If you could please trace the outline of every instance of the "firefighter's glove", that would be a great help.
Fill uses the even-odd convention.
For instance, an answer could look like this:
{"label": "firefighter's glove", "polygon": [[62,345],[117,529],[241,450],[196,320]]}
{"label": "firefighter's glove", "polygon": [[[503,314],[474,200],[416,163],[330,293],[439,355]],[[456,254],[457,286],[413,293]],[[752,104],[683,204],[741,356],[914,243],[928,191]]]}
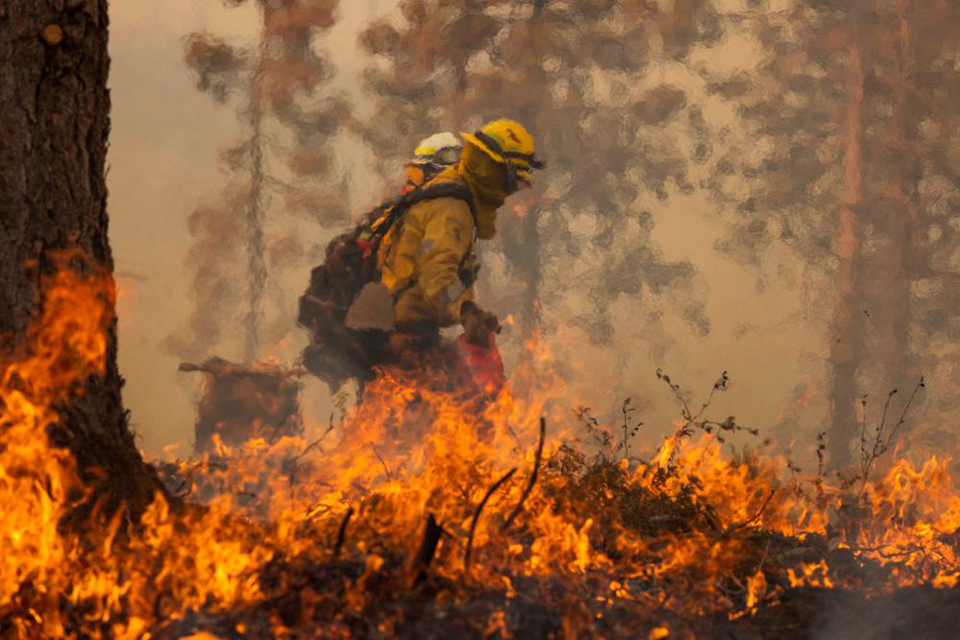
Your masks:
{"label": "firefighter's glove", "polygon": [[467,301],[461,307],[461,323],[463,327],[465,336],[470,343],[483,348],[490,348],[490,333],[499,333],[502,329],[496,314],[479,309],[474,303]]}

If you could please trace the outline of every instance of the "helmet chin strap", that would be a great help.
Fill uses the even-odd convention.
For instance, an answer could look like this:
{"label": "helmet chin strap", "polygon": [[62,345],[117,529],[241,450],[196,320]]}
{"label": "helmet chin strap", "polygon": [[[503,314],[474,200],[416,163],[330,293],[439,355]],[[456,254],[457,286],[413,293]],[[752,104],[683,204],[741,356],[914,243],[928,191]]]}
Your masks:
{"label": "helmet chin strap", "polygon": [[505,180],[505,190],[507,194],[514,194],[518,189],[518,179],[516,169],[508,162],[506,163]]}

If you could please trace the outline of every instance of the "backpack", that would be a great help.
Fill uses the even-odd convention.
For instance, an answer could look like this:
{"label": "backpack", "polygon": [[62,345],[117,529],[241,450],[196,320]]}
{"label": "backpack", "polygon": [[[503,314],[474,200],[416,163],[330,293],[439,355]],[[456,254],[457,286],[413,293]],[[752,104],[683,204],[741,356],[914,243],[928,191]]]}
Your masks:
{"label": "backpack", "polygon": [[377,265],[378,253],[383,240],[389,231],[402,225],[404,214],[413,206],[425,200],[452,197],[466,202],[474,213],[473,197],[466,186],[458,182],[442,182],[437,184],[428,184],[405,194],[398,199],[382,204],[364,216],[354,229],[334,238],[327,246],[324,262],[312,269],[309,286],[299,300],[298,324],[310,332],[310,343],[303,353],[303,363],[307,370],[326,382],[334,392],[350,378],[356,378],[362,382],[372,377],[372,366],[385,360],[388,355],[387,344],[388,334],[383,331],[355,331],[346,326],[347,313],[365,285],[379,280],[380,274]]}

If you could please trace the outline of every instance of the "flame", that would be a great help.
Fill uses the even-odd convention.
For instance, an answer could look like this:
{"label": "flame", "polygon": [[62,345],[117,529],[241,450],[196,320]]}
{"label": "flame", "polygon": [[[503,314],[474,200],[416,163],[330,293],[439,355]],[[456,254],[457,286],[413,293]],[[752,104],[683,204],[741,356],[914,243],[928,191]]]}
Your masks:
{"label": "flame", "polygon": [[[418,549],[427,513],[443,528],[429,572],[452,585],[498,585],[509,599],[537,580],[564,580],[589,597],[563,617],[563,628],[572,634],[603,617],[606,608],[628,601],[636,610],[748,615],[773,602],[785,588],[846,586],[877,592],[915,583],[952,588],[960,576],[954,541],[960,526],[960,501],[946,459],[932,458],[918,467],[903,458],[892,463],[883,475],[858,487],[834,486],[822,479],[790,478],[785,460],[772,456],[724,457],[715,437],[694,441],[671,436],[645,461],[586,462],[563,447],[563,435],[551,427],[541,458],[536,455],[540,415],[560,426],[566,390],[552,371],[549,352],[537,336],[526,347],[521,366],[497,398],[482,401],[451,388],[446,380],[423,371],[386,370],[366,388],[362,402],[336,429],[268,442],[260,437],[235,446],[218,441],[207,457],[175,465],[185,505],[176,508],[159,494],[133,528],[123,508],[102,522],[91,522],[84,538],[59,525],[85,490],[70,452],[52,443],[47,431],[59,422],[56,407],[80,391],[86,378],[104,373],[115,298],[110,278],[61,273],[46,283],[43,311],[29,332],[29,347],[0,363],[0,567],[0,605],[12,637],[146,637],[161,626],[199,612],[249,611],[275,601],[278,587],[270,576],[294,567],[352,566],[357,571],[329,593],[304,588],[299,595],[303,621],[319,616],[347,635],[347,620],[381,599]],[[802,541],[816,536],[890,570],[887,583],[863,585],[822,559],[774,567],[755,540],[757,532]],[[506,633],[510,616],[496,610],[481,623],[491,633]],[[684,634],[660,622],[644,631],[650,639]],[[270,634],[283,635],[284,623],[274,616]],[[384,619],[379,631],[387,636],[398,622]],[[198,630],[194,638],[216,637]]]}
{"label": "flame", "polygon": [[[29,330],[29,348],[0,362],[0,510],[4,515],[0,539],[0,610],[13,601],[25,583],[36,582],[43,593],[66,589],[73,580],[58,570],[77,554],[74,542],[63,537],[58,530],[58,523],[76,496],[70,495],[82,488],[71,455],[66,450],[52,447],[47,430],[59,421],[54,406],[80,390],[79,385],[89,376],[102,375],[105,369],[106,335],[112,325],[115,294],[111,281],[101,277],[84,278],[61,273],[47,281],[41,317]],[[33,611],[30,620],[52,638],[62,634],[63,628],[56,616],[42,617]]]}
{"label": "flame", "polygon": [[759,569],[755,574],[749,577],[747,582],[748,590],[748,594],[746,604],[747,609],[752,613],[756,611],[758,606],[762,601],[767,591],[768,586],[765,575]]}

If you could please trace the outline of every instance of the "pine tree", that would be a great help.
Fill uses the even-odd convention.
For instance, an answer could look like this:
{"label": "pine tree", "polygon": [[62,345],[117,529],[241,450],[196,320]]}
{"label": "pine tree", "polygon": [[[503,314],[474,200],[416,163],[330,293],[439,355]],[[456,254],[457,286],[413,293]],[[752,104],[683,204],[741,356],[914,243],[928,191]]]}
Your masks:
{"label": "pine tree", "polygon": [[[758,75],[714,79],[712,90],[738,103],[752,152],[731,151],[716,166],[712,186],[718,201],[737,215],[720,249],[740,261],[758,265],[766,251],[777,243],[789,246],[808,264],[806,278],[813,283],[808,307],[816,312],[832,304],[829,344],[830,453],[833,466],[846,465],[863,421],[858,411],[864,396],[909,383],[919,375],[920,347],[910,336],[924,335],[929,324],[917,316],[915,292],[920,281],[945,286],[944,272],[932,279],[921,238],[925,210],[919,194],[932,174],[950,176],[937,144],[921,135],[924,128],[940,131],[956,117],[934,107],[933,93],[942,100],[957,86],[948,71],[950,22],[956,20],[956,10],[941,2],[829,3],[795,0],[785,15],[759,11],[750,15],[757,38],[769,54]],[[923,45],[911,34],[922,23]],[[938,197],[950,196],[943,188],[935,190]],[[748,184],[745,195],[738,181]]]}
{"label": "pine tree", "polygon": [[[701,3],[680,7],[684,18],[656,11],[645,3],[587,1],[563,3],[544,1],[514,15],[506,37],[477,92],[490,114],[503,107],[522,114],[542,136],[553,176],[546,198],[557,206],[532,205],[536,208],[520,218],[519,235],[508,223],[503,242],[517,264],[534,262],[522,275],[534,300],[538,291],[529,284],[541,282],[534,274],[551,267],[550,281],[566,283],[575,272],[587,273],[593,282],[586,293],[590,306],[577,320],[595,340],[607,344],[614,334],[609,311],[622,293],[635,298],[650,290],[655,295],[688,288],[695,271],[689,263],[665,263],[651,241],[653,217],[638,204],[649,195],[662,207],[671,189],[691,193],[685,154],[664,131],[675,127],[688,102],[683,90],[667,83],[647,84],[655,49],[652,38],[660,38],[671,60],[682,61],[692,44],[706,42],[716,35],[699,29],[708,5]],[[709,330],[700,299],[690,295],[680,307],[698,334]],[[585,248],[570,236],[570,222],[590,220],[594,229]],[[562,284],[548,295],[556,301],[570,288]],[[531,228],[539,224],[544,234]]]}
{"label": "pine tree", "polygon": [[950,425],[960,405],[954,391],[960,383],[960,369],[956,368],[959,332],[956,317],[960,302],[960,229],[956,222],[960,203],[960,157],[957,153],[956,131],[960,130],[960,114],[954,106],[960,98],[960,78],[954,66],[959,47],[955,35],[960,27],[960,6],[939,0],[898,0],[885,6],[884,22],[888,36],[879,48],[889,55],[882,79],[889,106],[881,111],[887,124],[881,131],[887,139],[879,149],[888,171],[878,177],[877,189],[889,230],[888,276],[877,291],[890,313],[879,328],[884,357],[890,358],[889,367],[910,377],[922,372],[930,380],[927,417],[934,433],[932,446],[942,447],[942,427]]}
{"label": "pine tree", "polygon": [[[256,4],[261,16],[261,34],[255,47],[235,45],[208,33],[194,33],[186,43],[186,61],[195,74],[196,86],[219,104],[236,103],[245,135],[222,153],[221,162],[232,178],[219,204],[200,206],[190,217],[190,229],[196,240],[188,259],[194,274],[192,289],[198,303],[185,333],[189,338],[175,340],[180,351],[194,354],[219,342],[232,314],[243,313],[244,359],[251,362],[257,355],[262,339],[269,261],[276,269],[289,260],[289,253],[302,253],[296,231],[271,237],[268,220],[279,214],[273,200],[279,197],[290,228],[299,219],[320,226],[341,222],[344,209],[342,191],[331,179],[331,143],[349,111],[343,98],[322,94],[333,73],[331,65],[317,49],[314,39],[335,25],[339,0],[248,0]],[[276,302],[282,306],[283,326],[290,325],[293,314],[289,297],[280,295]],[[235,264],[246,264],[246,274],[235,273]],[[233,6],[245,5],[247,0],[230,0]]]}
{"label": "pine tree", "polygon": [[[65,265],[59,257],[65,253],[82,256],[78,269],[91,263],[112,283],[113,262],[108,236],[105,172],[110,103],[107,82],[109,60],[107,51],[108,19],[106,2],[81,1],[65,14],[59,3],[30,0],[9,0],[0,7],[0,89],[6,100],[0,113],[3,142],[0,146],[0,315],[0,351],[4,357],[23,347],[27,328],[43,304],[40,282]],[[116,322],[112,321],[106,331],[105,374],[87,379],[83,392],[58,409],[60,420],[52,434],[54,442],[70,447],[82,477],[94,490],[85,504],[89,508],[103,496],[109,512],[123,499],[137,516],[160,488],[155,474],[140,458],[121,398],[122,381],[117,366]]]}
{"label": "pine tree", "polygon": [[358,123],[359,132],[374,151],[381,172],[391,169],[408,157],[418,140],[435,132],[462,129],[468,114],[470,81],[469,65],[474,58],[491,49],[502,25],[501,20],[492,13],[509,3],[504,0],[482,2],[478,0],[401,0],[398,9],[402,22],[395,26],[389,18],[381,19],[368,26],[359,36],[361,47],[374,58],[364,73],[364,85],[369,97],[371,116],[368,121]]}
{"label": "pine tree", "polygon": [[[533,131],[550,168],[539,177],[534,192],[518,196],[501,215],[499,246],[512,273],[524,284],[520,316],[529,327],[541,324],[540,299],[548,294],[555,303],[573,292],[579,321],[597,341],[608,342],[613,332],[606,310],[621,293],[636,294],[645,286],[656,293],[689,286],[695,270],[687,263],[665,263],[650,242],[651,217],[634,204],[639,192],[649,192],[665,200],[670,184],[688,192],[691,188],[679,150],[649,134],[670,124],[685,105],[684,93],[673,86],[656,86],[638,96],[632,88],[647,65],[651,24],[644,20],[652,10],[646,3],[585,0],[573,2],[427,2],[420,0],[400,3],[404,21],[398,26],[383,20],[362,37],[369,51],[379,57],[368,73],[376,107],[368,129],[387,135],[367,137],[385,162],[393,160],[425,133],[448,128],[477,127],[487,120],[506,116],[518,119]],[[685,20],[674,20],[675,54],[681,57],[694,39],[709,37],[701,29],[705,3],[694,2]],[[688,300],[683,311],[700,332],[708,329],[700,301]],[[589,218],[596,229],[587,251],[571,224]],[[588,287],[569,286],[583,274],[593,281]],[[546,281],[562,283],[548,293],[542,290]]]}

